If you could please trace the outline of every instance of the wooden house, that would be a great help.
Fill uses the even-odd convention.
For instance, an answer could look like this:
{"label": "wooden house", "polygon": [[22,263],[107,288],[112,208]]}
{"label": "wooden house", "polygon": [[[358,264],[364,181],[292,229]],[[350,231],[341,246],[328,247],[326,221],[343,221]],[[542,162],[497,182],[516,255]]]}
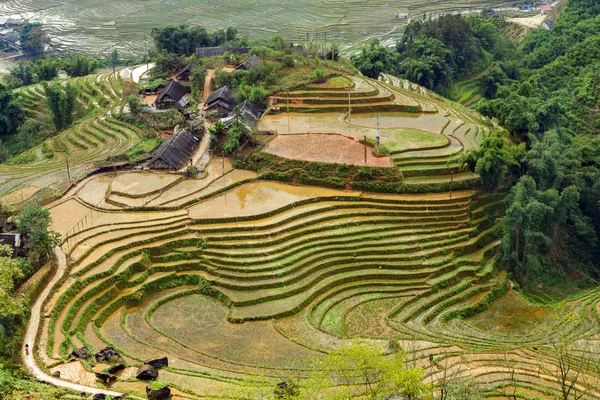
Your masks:
{"label": "wooden house", "polygon": [[25,255],[24,244],[20,233],[0,233],[0,244],[9,245],[13,251],[12,252],[12,256],[13,258],[17,257],[21,257]]}
{"label": "wooden house", "polygon": [[258,71],[264,64],[264,63],[262,59],[255,55],[251,57],[235,69],[236,70],[242,70],[251,71],[249,70]]}
{"label": "wooden house", "polygon": [[165,109],[175,107],[177,102],[181,100],[181,98],[185,96],[187,92],[186,88],[181,85],[175,81],[172,81],[160,93],[156,99],[154,104],[157,109]]}
{"label": "wooden house", "polygon": [[227,86],[223,86],[225,87],[220,88],[215,91],[210,93],[206,101],[205,106],[205,111],[214,111],[219,116],[225,116],[229,114],[234,108],[235,102],[233,94]]}
{"label": "wooden house", "polygon": [[198,141],[194,136],[184,129],[183,129],[176,134],[170,136],[161,143],[152,159],[149,161],[148,166],[150,169],[165,170],[177,170],[181,168],[190,161],[193,152],[198,145]]}
{"label": "wooden house", "polygon": [[189,85],[189,81],[192,72],[197,65],[194,61],[182,69],[176,73],[173,77],[177,82],[183,85]]}

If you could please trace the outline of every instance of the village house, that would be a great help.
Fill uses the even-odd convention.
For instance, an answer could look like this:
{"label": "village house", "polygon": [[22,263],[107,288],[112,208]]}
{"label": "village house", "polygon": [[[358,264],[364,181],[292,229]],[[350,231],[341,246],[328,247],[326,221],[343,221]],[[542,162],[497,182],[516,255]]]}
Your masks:
{"label": "village house", "polygon": [[234,109],[235,102],[233,94],[230,89],[226,86],[225,86],[215,91],[210,93],[206,101],[205,110],[214,112],[215,115],[222,117],[227,115]]}
{"label": "village house", "polygon": [[24,244],[20,233],[0,233],[0,244],[8,245],[13,249],[12,256],[13,258],[17,257],[21,257],[25,255]]}
{"label": "village house", "polygon": [[174,80],[175,80],[182,85],[187,86],[191,83],[189,82],[192,71],[198,65],[194,62],[192,62],[185,67],[179,71],[173,76]]}
{"label": "village house", "polygon": [[552,30],[554,26],[552,21],[548,20],[544,20],[542,23],[542,27],[548,30]]}
{"label": "village house", "polygon": [[186,88],[181,85],[175,81],[173,81],[163,89],[155,100],[154,105],[157,109],[166,109],[176,107],[176,104],[185,96],[187,92]]}
{"label": "village house", "polygon": [[148,163],[148,167],[151,169],[162,170],[178,170],[190,161],[192,155],[199,142],[194,136],[184,129],[182,129],[177,133],[168,137],[161,143],[152,159]]}
{"label": "village house", "polygon": [[264,64],[264,63],[262,59],[255,55],[254,55],[249,59],[247,60],[235,69],[236,70],[242,70],[251,71],[249,70],[258,71]]}
{"label": "village house", "polygon": [[6,50],[20,51],[21,49],[20,37],[18,33],[14,31],[9,29],[4,30],[0,31],[0,42],[1,46],[0,47]]}

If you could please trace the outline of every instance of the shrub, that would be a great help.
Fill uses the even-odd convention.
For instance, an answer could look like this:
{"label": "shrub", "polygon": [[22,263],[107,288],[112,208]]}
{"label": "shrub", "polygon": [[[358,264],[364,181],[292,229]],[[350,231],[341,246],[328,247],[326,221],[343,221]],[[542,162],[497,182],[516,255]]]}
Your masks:
{"label": "shrub", "polygon": [[194,166],[188,166],[186,169],[186,176],[191,177],[189,178],[194,178],[197,176],[198,172],[198,168]]}

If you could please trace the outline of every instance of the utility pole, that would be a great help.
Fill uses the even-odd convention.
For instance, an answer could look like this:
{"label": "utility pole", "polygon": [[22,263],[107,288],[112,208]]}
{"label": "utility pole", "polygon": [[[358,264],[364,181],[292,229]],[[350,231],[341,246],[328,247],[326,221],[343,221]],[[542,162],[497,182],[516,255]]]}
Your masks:
{"label": "utility pole", "polygon": [[144,56],[146,63],[147,69],[149,69],[149,65],[147,49],[147,37],[144,37]]}
{"label": "utility pole", "polygon": [[348,117],[349,123],[351,120],[351,98],[350,94],[352,89],[352,87],[348,87],[344,89],[348,92]]}
{"label": "utility pole", "polygon": [[365,134],[364,139],[364,161],[366,164],[367,160],[367,138]]}
{"label": "utility pole", "polygon": [[70,168],[69,167],[68,154],[66,154],[66,163],[68,178],[69,182],[71,182]]}
{"label": "utility pole", "polygon": [[224,160],[224,156],[223,152],[221,153],[222,159],[222,176],[224,176],[225,170]]}
{"label": "utility pole", "polygon": [[376,155],[379,156],[379,150],[380,138],[379,119],[381,115],[382,114],[376,114]]}
{"label": "utility pole", "polygon": [[453,175],[453,171],[451,171],[450,174],[451,174],[450,187],[450,198],[452,198],[452,191]]}

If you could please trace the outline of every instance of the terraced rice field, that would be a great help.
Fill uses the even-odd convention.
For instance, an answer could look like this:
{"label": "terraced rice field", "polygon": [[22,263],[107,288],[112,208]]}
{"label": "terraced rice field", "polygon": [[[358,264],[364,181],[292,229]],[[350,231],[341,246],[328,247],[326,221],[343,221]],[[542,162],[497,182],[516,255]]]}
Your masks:
{"label": "terraced rice field", "polygon": [[[390,160],[402,173],[405,185],[449,185],[454,182],[467,185],[477,182],[478,177],[469,172],[461,171],[458,162],[463,152],[477,147],[482,135],[497,128],[493,123],[465,107],[452,103],[438,95],[410,82],[385,75],[378,81],[362,77],[351,77],[352,87],[350,91],[326,83],[279,94],[272,97],[272,107],[278,107],[281,113],[273,115],[264,115],[258,125],[258,130],[277,135],[276,139],[270,142],[265,151],[282,157],[334,163],[360,165],[382,165]],[[359,148],[352,148],[350,143],[366,138],[370,145],[367,164]],[[379,126],[381,151],[389,153],[389,157],[374,158],[377,127]],[[335,146],[330,143],[334,134],[348,137],[348,141]]]}
{"label": "terraced rice field", "polygon": [[[147,359],[168,356],[169,366],[160,370],[158,380],[173,387],[176,399],[226,398],[257,399],[272,395],[275,384],[292,375],[301,381],[327,352],[355,342],[369,343],[389,353],[395,340],[406,353],[409,364],[424,367],[427,382],[442,384],[446,376],[475,378],[487,399],[500,399],[515,391],[514,399],[558,398],[561,391],[555,340],[586,344],[575,353],[580,361],[598,352],[600,291],[589,291],[561,303],[556,319],[551,308],[530,303],[512,290],[507,275],[493,259],[500,246],[498,217],[503,213],[504,193],[486,194],[476,190],[477,176],[459,171],[456,164],[461,152],[477,146],[482,134],[497,127],[471,111],[405,81],[387,75],[379,82],[353,76],[355,90],[351,95],[352,115],[344,115],[347,105],[335,101],[348,95],[330,82],[274,97],[273,106],[294,104],[288,113],[264,116],[259,127],[286,138],[299,134],[330,138],[334,133],[351,142],[373,133],[378,113],[382,145],[388,149],[391,162],[403,173],[403,184],[439,186],[427,194],[387,194],[294,185],[264,180],[254,172],[232,168],[230,161],[212,158],[202,180],[172,174],[137,172],[108,172],[87,178],[61,199],[49,205],[54,229],[63,236],[62,250],[67,254],[68,269],[47,298],[34,352],[42,369],[60,372],[62,378],[99,386],[90,367],[68,359],[72,348],[86,346],[92,353],[111,345],[123,356],[126,366],[109,389],[144,397],[146,384],[135,380],[136,369]],[[598,371],[588,363],[575,386],[582,399],[598,399]],[[465,190],[445,191],[442,185],[454,180],[466,181]],[[118,126],[106,116],[86,122],[95,126]],[[340,160],[314,146],[312,150],[329,163]]]}
{"label": "terraced rice field", "polygon": [[185,0],[155,0],[122,2],[113,0],[99,2],[74,0],[59,2],[47,0],[7,0],[0,3],[0,15],[19,14],[41,22],[51,35],[54,47],[58,49],[109,55],[113,47],[117,47],[124,53],[140,54],[144,46],[144,39],[149,37],[151,28],[184,23],[203,26],[210,31],[231,26],[236,28],[243,34],[256,38],[268,38],[278,34],[291,41],[310,40],[320,42],[335,40],[344,43],[361,43],[374,38],[395,41],[408,20],[395,18],[397,13],[408,13],[412,16],[421,16],[425,13],[454,11],[500,5],[507,3],[499,0],[462,0],[427,2],[408,0],[392,3],[382,0],[369,1],[339,0],[288,2],[270,0],[254,1],[246,0],[236,1],[234,5],[212,0],[199,1]]}
{"label": "terraced rice field", "polygon": [[[151,357],[169,356],[169,368],[160,370],[159,380],[174,387],[183,398],[258,396],[293,371],[294,376],[306,376],[312,364],[326,352],[355,341],[368,342],[387,350],[390,339],[395,339],[408,351],[410,360],[426,369],[427,380],[440,381],[445,368],[460,376],[474,376],[489,398],[501,398],[500,392],[512,384],[526,398],[554,396],[560,389],[552,374],[555,361],[544,346],[551,334],[535,333],[535,320],[521,331],[501,329],[519,315],[534,314],[542,322],[547,310],[527,303],[512,292],[493,303],[491,309],[473,319],[456,318],[508,289],[507,275],[495,265],[492,256],[498,246],[496,212],[502,208],[502,194],[486,195],[470,190],[422,195],[371,194],[257,181],[255,177],[232,176],[234,170],[205,182],[172,179],[172,175],[147,175],[143,173],[107,174],[81,185],[76,192],[50,207],[55,229],[67,236],[63,246],[69,257],[69,274],[54,290],[46,305],[47,316],[40,330],[39,360],[54,371],[79,371],[74,376],[96,386],[92,374],[65,360],[72,347],[86,346],[94,352],[110,344],[124,356],[128,367],[110,389],[143,395],[145,386],[131,378],[136,366]],[[559,320],[557,327],[575,339],[598,339],[581,321],[596,320],[600,293],[593,292],[563,305],[579,318]],[[153,182],[152,192],[119,194],[124,202],[145,198],[157,206],[151,212],[115,205],[113,188],[135,181],[144,187]],[[155,201],[173,191],[192,202],[184,203]],[[508,304],[516,314],[501,314]],[[92,208],[90,192],[99,193]],[[428,361],[428,354],[435,355],[435,364]],[[89,216],[93,223],[78,223]],[[96,181],[110,188],[97,188]]]}
{"label": "terraced rice field", "polygon": [[[46,144],[52,155],[48,159],[40,147],[30,150],[37,159],[32,163],[20,165],[0,165],[0,202],[18,207],[32,203],[42,203],[60,196],[73,182],[77,182],[98,169],[98,163],[127,152],[149,134],[132,125],[122,122],[112,117],[112,112],[120,110],[122,103],[122,79],[107,73],[79,78],[69,79],[70,83],[79,89],[78,101],[84,110],[84,117],[77,121],[71,128],[48,140]],[[25,108],[30,117],[34,118],[45,111],[44,92],[41,85],[33,85],[17,89],[24,102]],[[67,157],[69,166],[71,181],[68,180]]]}

